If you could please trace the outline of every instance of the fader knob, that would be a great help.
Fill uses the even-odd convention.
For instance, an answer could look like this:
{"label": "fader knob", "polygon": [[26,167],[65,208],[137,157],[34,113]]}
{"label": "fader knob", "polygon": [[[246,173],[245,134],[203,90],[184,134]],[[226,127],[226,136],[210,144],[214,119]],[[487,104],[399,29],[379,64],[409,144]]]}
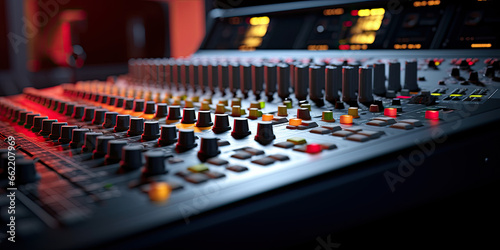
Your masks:
{"label": "fader knob", "polygon": [[32,111],[22,111],[20,112],[19,113],[18,117],[17,122],[18,120],[18,125],[23,125],[25,124],[27,119],[26,120],[27,115],[33,113]]}
{"label": "fader knob", "polygon": [[215,121],[212,131],[217,134],[225,132],[231,129],[229,122],[228,114],[216,114],[215,117]]}
{"label": "fader knob", "polygon": [[143,157],[142,153],[143,147],[140,145],[128,145],[122,147],[122,156],[121,158],[120,165],[123,170],[128,171],[135,170],[141,168],[143,164]]}
{"label": "fader knob", "polygon": [[389,81],[388,85],[388,89],[397,92],[401,90],[401,75],[400,70],[401,66],[399,62],[390,62],[389,65],[389,76],[388,81]]}
{"label": "fader knob", "polygon": [[180,152],[183,152],[193,148],[197,146],[195,142],[195,138],[194,131],[193,129],[180,129],[179,132],[178,141],[176,145],[176,150]]}
{"label": "fader knob", "polygon": [[153,101],[148,101],[147,103],[146,101],[146,106],[144,110],[144,114],[155,114],[156,112],[156,103]]}
{"label": "fader knob", "polygon": [[246,118],[234,118],[233,130],[231,134],[231,136],[237,139],[241,139],[251,134],[251,131],[249,130],[248,119]]}
{"label": "fader knob", "polygon": [[256,64],[252,66],[252,76],[253,74],[252,83],[252,90],[256,98],[256,99],[260,99],[260,95],[264,88],[264,70],[263,66],[259,64]]}
{"label": "fader knob", "polygon": [[309,69],[309,96],[312,101],[316,104],[316,106],[320,107],[324,106],[323,95],[323,89],[325,86],[325,73],[324,69],[320,66],[310,66]]}
{"label": "fader knob", "polygon": [[130,115],[117,115],[116,118],[116,125],[114,128],[114,132],[121,132],[126,131],[129,129],[130,123]]}
{"label": "fader knob", "polygon": [[37,171],[35,167],[34,161],[30,159],[20,158],[22,159],[16,159],[15,162],[15,167],[16,165],[15,172],[15,183],[20,184],[25,184],[34,182],[41,178]]}
{"label": "fader knob", "polygon": [[404,89],[407,89],[413,92],[415,91],[419,91],[420,90],[418,86],[417,79],[417,61],[406,61],[405,72],[405,78]]}
{"label": "fader knob", "polygon": [[289,64],[281,63],[277,65],[277,70],[278,96],[283,100],[289,97],[290,93],[290,67],[287,65]]}
{"label": "fader knob", "polygon": [[59,142],[63,144],[66,144],[70,142],[72,138],[72,132],[73,130],[78,128],[77,126],[73,125],[65,125],[61,127],[61,135],[57,142]]}
{"label": "fader knob", "polygon": [[102,125],[104,121],[105,115],[107,111],[106,109],[96,109],[94,113],[94,117],[92,121],[92,124],[97,125]]}
{"label": "fader knob", "polygon": [[158,140],[158,144],[162,146],[164,146],[172,144],[177,141],[177,130],[175,125],[163,125],[161,126],[161,130],[160,139]]}
{"label": "fader knob", "polygon": [[52,123],[57,122],[59,121],[55,119],[44,119],[42,122],[42,128],[40,132],[39,131],[39,135],[46,136],[48,136],[51,132],[52,127]]}
{"label": "fader knob", "polygon": [[213,123],[211,119],[211,116],[210,111],[199,111],[198,114],[198,120],[196,123],[196,127],[209,127],[213,125]]}
{"label": "fader knob", "polygon": [[46,116],[36,116],[38,117],[34,117],[33,124],[32,129],[31,127],[32,132],[40,132],[40,131],[42,128],[42,121],[49,118]]}
{"label": "fader knob", "polygon": [[162,118],[166,117],[167,115],[167,104],[165,103],[158,103],[157,106],[156,112],[154,117],[155,119]]}
{"label": "fader knob", "polygon": [[89,122],[93,120],[95,111],[97,109],[94,107],[86,107],[84,110],[84,114],[82,118],[82,121]]}
{"label": "fader knob", "polygon": [[169,108],[168,117],[167,115],[167,120],[177,120],[181,119],[180,108],[180,106],[170,106]]}
{"label": "fader knob", "polygon": [[147,121],[145,122],[144,123],[144,131],[141,138],[144,141],[154,140],[160,137],[159,125],[158,121]]}
{"label": "fader knob", "polygon": [[339,91],[341,89],[342,85],[342,69],[343,68],[334,66],[328,65],[325,70],[326,71],[325,90],[325,99],[332,104],[334,104],[338,101],[340,100]]}
{"label": "fader knob", "polygon": [[147,175],[155,175],[164,174],[167,172],[165,162],[166,157],[165,156],[164,152],[160,151],[149,151],[144,154],[146,162],[145,165],[144,173]]}
{"label": "fader knob", "polygon": [[386,79],[385,72],[385,64],[383,63],[375,63],[373,66],[373,93],[376,95],[380,96],[384,96],[386,92],[386,88],[385,83]]}
{"label": "fader knob", "polygon": [[352,103],[356,101],[356,96],[355,89],[357,88],[358,82],[358,72],[356,72],[355,68],[350,66],[343,66],[342,70],[343,70],[342,92],[342,101],[346,102],[347,103]]}
{"label": "fader knob", "polygon": [[82,147],[82,152],[91,152],[95,149],[96,145],[96,138],[99,136],[104,135],[100,132],[86,132],[84,138],[85,136],[85,142],[83,146]]}
{"label": "fader knob", "polygon": [[358,97],[358,101],[361,103],[367,104],[373,102],[372,85],[373,85],[372,76],[372,68],[366,67],[360,67],[359,70],[359,80]]}
{"label": "fader knob", "polygon": [[181,122],[183,124],[192,124],[196,123],[197,120],[196,119],[195,109],[193,108],[184,108],[183,110],[183,114]]}
{"label": "fader knob", "polygon": [[264,65],[265,85],[266,86],[265,93],[267,97],[268,102],[272,102],[274,98],[274,94],[277,90],[277,84],[278,86],[277,79],[277,68],[275,64],[274,64],[269,63]]}
{"label": "fader knob", "polygon": [[93,156],[92,154],[93,159],[104,157],[107,153],[108,147],[108,142],[115,139],[114,136],[105,136],[101,135],[96,137],[96,146],[94,151],[93,152]]}
{"label": "fader knob", "polygon": [[129,129],[127,133],[128,136],[135,136],[140,135],[143,133],[144,129],[144,119],[142,118],[130,118],[130,125]]}
{"label": "fader knob", "polygon": [[307,66],[308,65],[298,65],[296,66],[295,67],[295,82],[294,86],[295,90],[295,96],[299,101],[308,99],[307,98],[307,94],[308,95],[307,91],[309,79],[309,70]]}
{"label": "fader knob", "polygon": [[64,110],[63,115],[70,116],[72,116],[75,106],[75,104],[73,103],[67,103],[65,108],[65,112]]}
{"label": "fader knob", "polygon": [[203,162],[210,158],[214,157],[221,153],[220,152],[219,148],[218,150],[217,138],[213,136],[207,135],[206,135],[202,137],[201,136],[200,149],[198,152],[198,158]]}
{"label": "fader knob", "polygon": [[40,116],[40,114],[36,114],[30,113],[31,114],[27,114],[26,122],[24,127],[29,129],[33,126],[34,122],[34,118]]}
{"label": "fader knob", "polygon": [[77,119],[81,119],[83,117],[85,108],[85,105],[75,105],[71,117]]}
{"label": "fader knob", "polygon": [[53,140],[58,140],[61,135],[61,130],[63,125],[64,126],[68,124],[65,122],[54,122],[53,124],[52,122],[51,134],[49,136],[50,139]]}
{"label": "fader knob", "polygon": [[109,164],[118,163],[121,159],[122,152],[122,148],[127,145],[127,141],[123,140],[112,140],[107,143],[107,153],[105,157],[105,164]]}
{"label": "fader knob", "polygon": [[104,123],[102,125],[103,128],[110,128],[115,127],[118,114],[117,112],[105,112],[104,117]]}
{"label": "fader knob", "polygon": [[62,101],[61,101],[58,106],[57,111],[58,113],[63,114],[65,110],[66,104],[66,102]]}
{"label": "fader knob", "polygon": [[276,138],[273,132],[273,129],[272,122],[262,121],[258,123],[256,136],[253,139],[261,144],[266,145],[270,143]]}

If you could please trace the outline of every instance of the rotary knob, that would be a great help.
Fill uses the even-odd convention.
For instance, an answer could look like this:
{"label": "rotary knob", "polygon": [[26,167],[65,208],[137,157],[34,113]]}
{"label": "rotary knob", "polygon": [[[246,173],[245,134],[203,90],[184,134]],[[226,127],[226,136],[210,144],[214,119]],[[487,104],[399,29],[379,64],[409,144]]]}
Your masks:
{"label": "rotary knob", "polygon": [[160,137],[159,125],[158,121],[146,121],[148,122],[144,122],[144,131],[141,138],[144,141],[154,140]]}
{"label": "rotary knob", "polygon": [[207,135],[202,137],[201,136],[200,149],[198,153],[198,157],[200,161],[204,162],[208,159],[216,156],[220,154],[220,150],[218,148],[217,139],[216,137]]}
{"label": "rotary knob", "polygon": [[129,171],[139,169],[143,164],[143,157],[142,153],[143,147],[140,145],[128,145],[122,147],[122,152],[120,164],[121,168],[125,171]]}
{"label": "rotary knob", "polygon": [[276,138],[273,132],[272,122],[263,121],[258,123],[256,136],[253,139],[261,144],[266,145],[270,143]]}
{"label": "rotary knob", "polygon": [[112,140],[107,143],[107,153],[105,157],[105,164],[110,165],[108,164],[118,163],[121,159],[122,152],[122,148],[127,145],[127,141],[123,140]]}

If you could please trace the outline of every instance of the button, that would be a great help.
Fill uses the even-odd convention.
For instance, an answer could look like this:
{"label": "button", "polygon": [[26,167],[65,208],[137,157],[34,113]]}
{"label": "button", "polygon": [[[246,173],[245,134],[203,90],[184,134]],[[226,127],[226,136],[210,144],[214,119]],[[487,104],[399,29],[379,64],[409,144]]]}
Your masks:
{"label": "button", "polygon": [[146,104],[146,106],[144,110],[144,114],[149,114],[151,115],[156,113],[156,103],[153,101],[147,101]]}
{"label": "button", "polygon": [[200,145],[200,149],[198,152],[198,158],[203,162],[210,158],[214,157],[221,153],[220,152],[219,148],[218,150],[217,138],[211,135],[205,135],[201,137]]}
{"label": "button", "polygon": [[439,119],[439,111],[435,110],[427,110],[425,113],[425,117],[426,119],[437,120]]}
{"label": "button", "polygon": [[401,100],[398,98],[393,98],[392,101],[391,105],[396,106],[401,106]]}
{"label": "button", "polygon": [[34,118],[40,116],[40,114],[34,114],[30,113],[32,114],[27,114],[26,122],[25,124],[25,128],[30,129],[31,129],[34,123]]}
{"label": "button", "polygon": [[195,138],[194,131],[193,129],[181,129],[180,128],[179,133],[178,141],[176,145],[176,150],[180,152],[183,152],[191,149],[197,146],[195,142]]}
{"label": "button", "polygon": [[143,134],[144,130],[144,119],[142,118],[130,118],[130,126],[127,133],[128,136],[135,136]]}
{"label": "button", "polygon": [[219,147],[223,146],[227,146],[230,145],[229,141],[225,140],[218,140],[217,143]]}
{"label": "button", "polygon": [[378,120],[383,121],[390,125],[396,123],[396,120],[394,118],[390,117],[378,117],[374,118],[374,120]]}
{"label": "button", "polygon": [[318,124],[316,122],[312,121],[302,121],[300,126],[299,127],[299,129],[301,129],[300,127],[301,126],[303,126],[307,128],[311,128],[318,127]]}
{"label": "button", "polygon": [[293,148],[295,144],[291,142],[287,142],[289,141],[285,142],[282,142],[274,144],[274,146],[287,149],[292,148]]}
{"label": "button", "polygon": [[378,138],[383,134],[385,133],[381,131],[377,131],[361,130],[363,131],[359,131],[357,134],[363,135],[369,137],[371,139],[376,139]]}
{"label": "button", "polygon": [[288,119],[284,117],[274,117],[272,121],[273,125],[280,124],[288,123]]}
{"label": "button", "polygon": [[401,120],[398,122],[407,123],[408,123],[414,126],[414,127],[418,127],[423,126],[422,122],[416,119],[404,119],[406,120]]}
{"label": "button", "polygon": [[183,110],[183,114],[181,122],[183,124],[192,124],[196,123],[197,120],[196,119],[195,109],[193,108],[184,108]]}
{"label": "button", "polygon": [[323,111],[322,114],[322,121],[331,122],[335,122],[335,120],[333,116],[333,112],[331,111]]}
{"label": "button", "polygon": [[244,150],[244,151],[253,155],[262,155],[266,153],[262,150],[248,147],[242,150]]}
{"label": "button", "polygon": [[308,108],[300,108],[298,109],[297,110],[297,118],[304,120],[311,120],[310,112]]}
{"label": "button", "polygon": [[100,132],[89,132],[85,133],[85,143],[82,148],[82,152],[91,152],[95,149],[96,145],[96,138],[99,136],[104,135]]}
{"label": "button", "polygon": [[216,114],[215,117],[215,123],[212,129],[213,132],[217,134],[225,132],[231,129],[230,125],[229,124],[229,119],[227,114]]}
{"label": "button", "polygon": [[232,165],[225,168],[227,169],[234,172],[240,172],[247,171],[248,169],[248,168],[243,166],[237,165]]}
{"label": "button", "polygon": [[181,119],[180,108],[180,106],[170,106],[169,108],[168,117],[167,115],[167,120],[177,120]]}
{"label": "button", "polygon": [[58,122],[56,119],[46,119],[42,120],[42,128],[40,132],[38,134],[43,136],[47,136],[51,133],[52,125],[53,123]]}
{"label": "button", "polygon": [[272,154],[274,155],[269,155],[269,157],[278,161],[285,161],[291,159],[287,156],[282,154]]}
{"label": "button", "polygon": [[207,160],[207,163],[213,164],[214,165],[221,166],[229,163],[228,162],[228,161],[223,159],[217,158],[211,158]]}
{"label": "button", "polygon": [[202,173],[204,174],[208,177],[212,179],[216,179],[221,178],[227,176],[224,174],[219,172],[213,171],[206,171]]}
{"label": "button", "polygon": [[302,119],[296,118],[291,118],[289,121],[289,125],[294,126],[298,126],[302,124]]}
{"label": "button", "polygon": [[128,145],[122,147],[122,157],[120,163],[121,168],[126,171],[133,170],[135,170],[141,168],[143,164],[141,163],[143,162],[142,157],[142,153],[143,147],[140,145]]}
{"label": "button", "polygon": [[177,130],[175,125],[162,125],[161,128],[160,139],[158,140],[158,144],[162,146],[164,146],[172,144],[176,142],[177,140]]}
{"label": "button", "polygon": [[90,122],[94,119],[94,115],[96,108],[94,107],[87,107],[84,109],[84,113],[83,116],[81,120],[86,122]]}
{"label": "button", "polygon": [[413,125],[412,125],[408,123],[396,123],[392,125],[389,127],[399,129],[408,130],[413,128]]}
{"label": "button", "polygon": [[81,128],[77,129],[73,129],[72,132],[71,140],[70,145],[71,148],[78,148],[82,147],[84,143],[85,133],[89,132],[91,130],[87,129],[84,129]]}
{"label": "button", "polygon": [[123,140],[112,140],[107,142],[107,153],[105,156],[105,164],[110,164],[117,163],[120,161],[122,153],[122,148],[127,145],[127,141]]}
{"label": "button", "polygon": [[130,115],[117,115],[116,120],[116,125],[114,128],[114,132],[121,132],[126,131],[129,129],[130,119]]}
{"label": "button", "polygon": [[145,122],[144,123],[144,131],[141,138],[144,141],[155,140],[160,137],[159,125],[158,121],[147,121]]}
{"label": "button", "polygon": [[148,195],[151,201],[156,202],[163,202],[169,199],[172,189],[168,183],[164,182],[154,182],[152,183],[151,183],[149,188]]}
{"label": "button", "polygon": [[248,118],[251,119],[256,119],[261,116],[261,111],[256,108],[251,108],[250,107],[249,112]]}
{"label": "button", "polygon": [[236,117],[240,117],[242,115],[242,111],[240,106],[234,106],[232,107],[231,116]]}
{"label": "button", "polygon": [[323,143],[319,144],[321,145],[323,149],[328,150],[332,150],[337,148],[336,144],[330,143]]}
{"label": "button", "polygon": [[251,161],[252,163],[260,165],[265,166],[269,165],[275,162],[275,159],[274,159],[270,157],[265,157],[255,160]]}
{"label": "button", "polygon": [[201,104],[200,110],[203,111],[210,111],[210,103],[207,101],[203,101]]}
{"label": "button", "polygon": [[321,128],[325,128],[333,132],[336,131],[342,130],[342,127],[339,125],[322,125]]}
{"label": "button", "polygon": [[355,133],[356,133],[362,130],[362,127],[357,126],[353,126],[353,127],[344,128],[344,130],[349,131]]}
{"label": "button", "polygon": [[359,134],[356,134],[348,136],[345,138],[348,140],[360,142],[364,142],[369,140],[370,138],[367,136]]}
{"label": "button", "polygon": [[211,119],[211,116],[210,111],[199,111],[198,114],[198,120],[196,123],[196,127],[209,127],[213,125],[213,123]]}
{"label": "button", "polygon": [[320,144],[312,143],[313,144],[308,144],[306,147],[306,152],[312,154],[316,154],[321,152],[323,148],[322,147]]}
{"label": "button", "polygon": [[97,137],[96,138],[96,146],[94,151],[93,152],[93,159],[95,159],[103,157],[107,154],[108,146],[108,142],[115,139],[113,136],[99,136]]}
{"label": "button", "polygon": [[328,134],[332,132],[331,130],[324,128],[316,128],[314,130],[313,128],[310,132],[312,133],[321,134]]}
{"label": "button", "polygon": [[194,165],[187,168],[190,171],[194,173],[198,173],[209,170],[209,168],[204,164],[196,164],[198,165]]}
{"label": "button", "polygon": [[215,115],[216,114],[224,114],[225,112],[225,105],[220,103],[216,105]]}
{"label": "button", "polygon": [[209,177],[203,174],[198,173],[194,174],[191,174],[183,178],[187,181],[194,184],[198,184],[206,181],[210,178]]}
{"label": "button", "polygon": [[71,125],[61,126],[61,135],[59,139],[58,138],[58,142],[65,144],[70,142],[72,137],[72,132],[73,130],[78,128],[77,126]]}
{"label": "button", "polygon": [[144,173],[147,175],[157,175],[164,174],[167,172],[165,162],[166,157],[165,156],[164,152],[160,151],[149,151],[144,154],[146,160]]}
{"label": "button", "polygon": [[252,154],[248,153],[249,152],[240,151],[232,155],[231,156],[231,157],[242,160],[244,160],[248,159],[252,157]]}
{"label": "button", "polygon": [[397,108],[385,108],[384,111],[384,115],[387,116],[392,117],[396,117],[397,115]]}
{"label": "button", "polygon": [[337,131],[331,134],[334,136],[341,137],[346,137],[354,134],[353,132],[342,130],[344,131]]}
{"label": "button", "polygon": [[85,105],[75,105],[71,116],[73,118],[78,119],[82,118],[84,113],[85,107]]}
{"label": "button", "polygon": [[237,139],[241,139],[251,134],[250,130],[249,129],[248,122],[247,118],[236,118],[234,119],[233,132],[232,130],[231,136]]}
{"label": "button", "polygon": [[350,107],[348,110],[348,115],[350,115],[354,118],[359,118],[358,112],[358,108],[356,107]]}
{"label": "button", "polygon": [[61,130],[62,126],[67,125],[67,123],[65,122],[54,122],[53,124],[52,122],[51,134],[49,136],[50,139],[53,140],[58,140],[61,135]]}
{"label": "button", "polygon": [[278,108],[278,114],[276,115],[280,116],[284,116],[284,117],[288,116],[287,109],[288,108],[284,105],[279,105]]}
{"label": "button", "polygon": [[262,121],[272,121],[274,117],[272,114],[263,114],[262,117]]}
{"label": "button", "polygon": [[379,106],[375,104],[371,104],[369,108],[369,112],[380,112],[379,110]]}
{"label": "button", "polygon": [[353,116],[349,115],[341,115],[340,118],[340,123],[343,124],[352,124],[353,122]]}
{"label": "button", "polygon": [[306,139],[298,137],[293,137],[288,139],[287,140],[287,141],[293,143],[295,145],[300,145],[308,143],[306,141]]}

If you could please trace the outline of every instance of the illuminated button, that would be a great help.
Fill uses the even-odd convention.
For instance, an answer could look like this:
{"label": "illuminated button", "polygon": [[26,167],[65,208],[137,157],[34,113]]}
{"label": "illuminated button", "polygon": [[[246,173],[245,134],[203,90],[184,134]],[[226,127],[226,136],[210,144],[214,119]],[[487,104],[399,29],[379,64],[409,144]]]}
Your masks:
{"label": "illuminated button", "polygon": [[378,120],[383,121],[390,125],[396,123],[396,120],[394,118],[390,117],[377,117],[372,120]]}
{"label": "illuminated button", "polygon": [[225,108],[224,104],[218,103],[220,104],[217,104],[215,113],[218,114],[224,114],[225,112]]}
{"label": "illuminated button", "polygon": [[288,100],[286,101],[283,102],[283,104],[288,108],[286,109],[291,109],[292,107],[292,102]]}
{"label": "illuminated button", "polygon": [[371,104],[369,108],[369,111],[372,112],[379,112],[380,110],[379,111],[379,106],[375,104]]}
{"label": "illuminated button", "polygon": [[300,145],[308,143],[306,141],[306,139],[298,137],[293,137],[288,139],[287,140],[287,141],[292,143],[296,145]]}
{"label": "illuminated button", "polygon": [[328,134],[332,132],[328,129],[324,128],[316,128],[314,130],[313,128],[310,132],[312,133],[321,134]]}
{"label": "illuminated button", "polygon": [[265,107],[265,101],[259,101],[259,103],[260,109],[264,109]]}
{"label": "illuminated button", "polygon": [[348,110],[348,115],[350,115],[354,118],[359,118],[358,112],[358,108],[356,107],[350,107]]}
{"label": "illuminated button", "polygon": [[354,134],[354,133],[349,131],[341,130],[342,131],[337,131],[332,133],[333,136],[342,137],[346,137]]}
{"label": "illuminated button", "polygon": [[355,134],[353,135],[347,136],[346,139],[351,141],[364,142],[369,140],[370,138],[367,136],[359,134]]}
{"label": "illuminated button", "polygon": [[180,106],[181,104],[181,99],[179,97],[175,97],[173,100],[172,105]]}
{"label": "illuminated button", "polygon": [[188,167],[188,170],[194,173],[198,173],[200,172],[207,171],[208,169],[208,167],[204,164],[198,164],[196,165],[195,165]]}
{"label": "illuminated button", "polygon": [[352,124],[353,122],[353,116],[349,115],[341,115],[340,118],[340,123],[343,124]]}
{"label": "illuminated button", "polygon": [[274,117],[272,114],[263,114],[262,117],[262,121],[272,121]]}
{"label": "illuminated button", "polygon": [[233,106],[232,109],[231,115],[234,117],[240,117],[241,115],[241,107],[239,106]]}
{"label": "illuminated button", "polygon": [[396,123],[392,125],[389,127],[393,128],[405,130],[408,130],[413,128],[413,125],[412,125],[408,123]]}
{"label": "illuminated button", "polygon": [[306,152],[312,154],[316,154],[321,152],[323,148],[322,147],[320,144],[311,143],[313,144],[308,144],[306,147]]}
{"label": "illuminated button", "polygon": [[287,113],[287,107],[283,105],[279,105],[278,108],[278,114],[276,115],[281,116],[285,116],[289,115]]}
{"label": "illuminated button", "polygon": [[333,116],[333,112],[331,111],[323,111],[322,114],[322,121],[331,122],[335,122],[335,120]]}
{"label": "illuminated button", "polygon": [[170,185],[165,182],[154,182],[150,184],[150,187],[148,193],[150,200],[156,202],[163,202],[167,200],[170,196],[172,189]]}
{"label": "illuminated button", "polygon": [[422,122],[416,119],[404,119],[406,120],[401,120],[398,122],[407,123],[408,123],[414,126],[414,127],[418,127],[423,126]]}
{"label": "illuminated button", "polygon": [[333,132],[336,131],[342,130],[342,127],[339,125],[323,125],[320,127],[325,128]]}
{"label": "illuminated button", "polygon": [[199,96],[195,96],[197,95],[191,97],[192,102],[196,102],[195,103],[199,102]]}
{"label": "illuminated button", "polygon": [[427,119],[438,120],[439,118],[439,111],[435,110],[427,110],[425,113],[425,118]]}
{"label": "illuminated button", "polygon": [[384,111],[384,115],[387,116],[392,117],[396,117],[397,115],[397,108],[385,108]]}
{"label": "illuminated button", "polygon": [[289,120],[289,125],[293,126],[297,126],[301,125],[302,121],[302,119],[297,118],[293,118]]}
{"label": "illuminated button", "polygon": [[200,110],[205,111],[209,111],[210,109],[209,103],[207,101],[203,101],[201,105]]}

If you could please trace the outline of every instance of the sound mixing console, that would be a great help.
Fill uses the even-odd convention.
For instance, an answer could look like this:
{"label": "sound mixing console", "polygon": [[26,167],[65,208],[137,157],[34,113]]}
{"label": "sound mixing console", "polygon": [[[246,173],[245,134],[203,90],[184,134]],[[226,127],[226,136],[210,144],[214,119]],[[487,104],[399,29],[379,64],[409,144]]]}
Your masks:
{"label": "sound mixing console", "polygon": [[[358,42],[323,46],[339,46],[340,50],[313,51],[324,47],[310,43],[324,39],[318,33],[313,40],[301,40],[308,50],[273,50],[272,41],[258,45],[243,42],[246,38],[238,32],[239,40],[226,38],[216,22],[200,50],[189,58],[133,59],[129,61],[129,74],[110,78],[105,81],[84,81],[43,89],[26,88],[22,94],[0,98],[0,122],[2,178],[2,224],[14,223],[16,245],[2,240],[7,246],[47,248],[99,247],[126,248],[159,246],[167,242],[173,247],[189,247],[189,239],[222,246],[241,241],[250,235],[260,235],[247,246],[273,246],[273,240],[283,235],[313,237],[303,228],[337,230],[483,183],[498,181],[499,145],[485,142],[500,139],[498,130],[493,129],[500,121],[500,52],[494,49],[445,49],[436,39],[445,40],[452,36],[429,37],[420,43],[404,37],[403,31],[390,35],[380,31],[371,45]],[[386,2],[362,10],[356,5],[317,6],[309,12],[307,21],[313,26],[315,13],[319,22],[326,17],[344,17],[344,12],[361,19],[365,10],[388,19]],[[245,20],[256,27],[269,24],[268,37],[281,32],[277,27],[270,28],[274,19],[248,7],[245,14],[228,11],[216,20],[238,25]],[[461,18],[460,8],[440,5],[439,1],[419,1],[430,5],[428,12],[444,9],[443,18]],[[405,14],[419,8],[405,5],[407,9],[382,25],[384,30],[398,30]],[[235,43],[220,50],[210,47],[215,38]],[[16,215],[12,221],[6,208],[14,201]],[[338,33],[325,24],[315,30]],[[392,46],[390,50],[370,50],[370,46]],[[282,41],[291,49],[300,42]],[[241,49],[254,51],[230,51],[233,45]],[[453,39],[443,44],[461,44]],[[268,46],[269,50],[258,50],[259,46]],[[489,46],[498,46],[495,39]]]}

